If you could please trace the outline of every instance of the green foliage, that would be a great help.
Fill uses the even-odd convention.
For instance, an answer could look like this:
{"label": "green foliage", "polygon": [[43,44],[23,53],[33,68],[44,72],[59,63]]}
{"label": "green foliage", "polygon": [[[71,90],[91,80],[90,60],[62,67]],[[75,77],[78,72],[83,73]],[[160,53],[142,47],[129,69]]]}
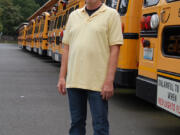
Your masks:
{"label": "green foliage", "polygon": [[[0,34],[3,30],[3,27],[1,17],[0,19]],[[1,7],[0,9],[0,18],[2,14],[3,9]]]}
{"label": "green foliage", "polygon": [[42,6],[49,0],[35,0],[37,4],[38,3],[41,7]]}
{"label": "green foliage", "polygon": [[15,34],[16,26],[20,23],[23,18],[20,13],[20,8],[18,6],[14,6],[12,2],[10,1],[12,0],[4,0],[3,4],[2,2],[1,4],[1,8],[3,9],[1,13],[0,19],[3,26],[3,33],[7,35],[13,35]]}
{"label": "green foliage", "polygon": [[39,4],[38,4],[33,0],[13,0],[13,4],[16,6],[19,6],[20,7],[20,11],[21,15],[25,18],[23,19],[26,19],[30,16],[40,7]]}
{"label": "green foliage", "polygon": [[3,30],[3,26],[1,22],[0,23],[0,34]]}
{"label": "green foliage", "polygon": [[28,17],[29,17],[41,6],[46,2],[49,0],[0,0],[0,33],[1,31],[6,35],[15,35],[15,31],[16,29],[21,23],[26,21]]}

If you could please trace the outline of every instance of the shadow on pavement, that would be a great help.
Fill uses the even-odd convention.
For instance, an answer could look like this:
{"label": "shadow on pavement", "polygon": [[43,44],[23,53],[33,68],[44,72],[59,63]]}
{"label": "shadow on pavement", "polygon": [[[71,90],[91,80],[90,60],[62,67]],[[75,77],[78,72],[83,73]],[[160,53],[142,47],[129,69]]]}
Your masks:
{"label": "shadow on pavement", "polygon": [[147,112],[162,111],[156,107],[156,105],[151,104],[145,101],[138,98],[135,93],[135,89],[124,89],[126,90],[118,89],[120,90],[116,90],[114,95],[112,99],[111,98],[111,103],[112,101],[114,105],[119,106],[122,108],[127,110],[128,111],[134,111],[143,112]]}

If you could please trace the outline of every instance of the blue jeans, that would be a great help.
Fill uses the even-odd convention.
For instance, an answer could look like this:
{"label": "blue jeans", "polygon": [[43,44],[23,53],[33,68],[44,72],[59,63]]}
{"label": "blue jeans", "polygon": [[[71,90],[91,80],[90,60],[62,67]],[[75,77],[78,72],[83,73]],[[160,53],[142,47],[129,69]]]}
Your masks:
{"label": "blue jeans", "polygon": [[91,114],[92,116],[93,127],[94,131],[94,135],[109,135],[109,131],[108,112],[108,101],[102,99],[100,92],[90,91],[91,90],[86,90],[75,88],[68,88],[67,90],[68,92],[69,102],[71,117],[71,127],[69,133],[71,135],[84,135],[86,134],[86,130],[85,128],[86,124],[87,108],[87,101],[89,101]]}

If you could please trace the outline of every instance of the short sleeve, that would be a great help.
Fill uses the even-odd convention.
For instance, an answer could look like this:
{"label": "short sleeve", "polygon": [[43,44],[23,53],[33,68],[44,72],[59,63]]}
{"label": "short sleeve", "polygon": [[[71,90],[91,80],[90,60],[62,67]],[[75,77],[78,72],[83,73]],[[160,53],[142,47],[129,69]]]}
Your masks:
{"label": "short sleeve", "polygon": [[118,11],[114,11],[111,16],[111,19],[109,19],[108,32],[108,38],[109,44],[110,46],[115,45],[122,45],[123,43],[123,39],[122,28],[120,16],[117,12]]}
{"label": "short sleeve", "polygon": [[68,45],[69,45],[70,35],[71,22],[71,18],[70,14],[65,28],[65,29],[62,41],[63,44]]}

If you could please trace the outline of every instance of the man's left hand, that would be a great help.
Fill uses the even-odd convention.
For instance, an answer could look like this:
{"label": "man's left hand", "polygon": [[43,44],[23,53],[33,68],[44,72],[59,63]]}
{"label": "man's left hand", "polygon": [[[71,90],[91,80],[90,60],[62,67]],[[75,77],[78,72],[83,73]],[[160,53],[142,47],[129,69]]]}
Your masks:
{"label": "man's left hand", "polygon": [[101,93],[102,97],[104,100],[108,100],[110,98],[114,95],[114,90],[113,81],[105,81],[104,85],[103,85]]}

